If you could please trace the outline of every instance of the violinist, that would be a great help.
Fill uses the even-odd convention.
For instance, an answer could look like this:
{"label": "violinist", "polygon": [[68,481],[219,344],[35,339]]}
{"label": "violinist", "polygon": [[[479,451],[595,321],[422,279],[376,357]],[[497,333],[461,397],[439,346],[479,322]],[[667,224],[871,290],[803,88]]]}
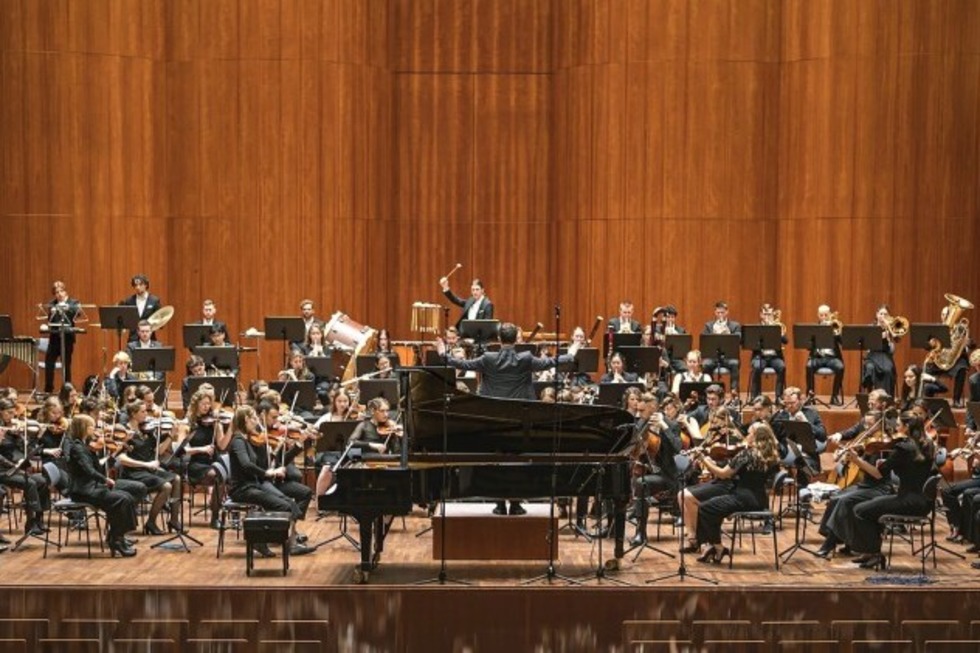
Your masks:
{"label": "violinist", "polygon": [[711,382],[711,377],[702,370],[702,359],[701,352],[695,349],[688,352],[686,355],[684,364],[686,368],[674,376],[670,392],[676,396],[679,396],[681,383],[707,383]]}
{"label": "violinist", "polygon": [[[164,507],[172,508],[172,501],[176,501],[180,496],[180,476],[161,468],[159,457],[160,449],[168,446],[168,440],[159,441],[157,434],[144,431],[147,420],[147,410],[144,402],[136,401],[127,405],[128,422],[126,427],[130,434],[129,449],[118,456],[118,460],[122,467],[122,478],[142,483],[150,493],[156,493],[153,502],[146,518],[143,531],[145,535],[163,535],[157,524],[157,520]],[[179,511],[171,508],[167,531],[180,533]]]}
{"label": "violinist", "polygon": [[96,435],[95,422],[89,415],[81,414],[73,418],[68,431],[68,467],[71,480],[69,495],[73,500],[97,507],[106,514],[108,525],[107,543],[114,558],[118,554],[125,558],[135,556],[137,551],[126,539],[125,534],[137,528],[135,504],[131,495],[115,489],[115,482],[105,474],[98,457],[103,449],[101,438]]}
{"label": "violinist", "polygon": [[382,397],[376,397],[368,402],[366,409],[369,418],[361,422],[355,429],[351,436],[350,441],[365,444],[377,453],[385,453],[392,449],[397,449],[393,445],[391,436],[397,433],[395,426],[389,419],[390,404]]}
{"label": "violinist", "polygon": [[721,545],[721,529],[723,520],[734,512],[763,510],[767,505],[766,481],[778,466],[779,456],[778,445],[772,429],[764,423],[756,423],[751,426],[745,440],[745,446],[732,457],[726,466],[721,466],[703,453],[698,457],[702,466],[717,479],[728,481],[735,480],[734,484],[728,485],[729,491],[701,502],[697,513],[694,549],[701,544],[709,545],[705,552],[697,559],[701,562],[719,564],[732,553]]}
{"label": "violinist", "polygon": [[[728,305],[723,301],[717,301],[714,306],[715,320],[706,322],[702,331],[702,335],[709,335],[714,334],[719,335],[732,334],[741,335],[741,323],[730,319]],[[731,389],[737,394],[739,387],[739,358],[733,358],[716,361],[710,358],[703,360],[704,369],[709,375],[713,374],[716,367],[725,367],[730,371]]]}
{"label": "violinist", "polygon": [[[817,552],[818,557],[831,559],[840,543],[854,541],[853,520],[854,509],[859,503],[891,493],[890,478],[863,475],[860,481],[843,489],[829,500],[822,516],[818,532],[825,538]],[[874,407],[853,427],[830,437],[837,442],[842,442],[844,447],[852,448],[851,442],[861,436],[861,442],[882,442],[891,438],[895,424],[895,412],[891,408],[886,415],[886,406],[881,397],[888,397],[883,390],[876,390],[871,394],[880,393],[872,402],[869,394],[869,405]],[[879,448],[859,444],[856,448],[869,464],[876,465],[883,456]],[[851,550],[846,545],[839,553],[849,555]]]}
{"label": "violinist", "polygon": [[882,389],[891,394],[895,392],[896,370],[894,359],[895,339],[888,325],[891,318],[889,306],[881,304],[876,311],[874,324],[882,328],[882,336],[880,346],[872,348],[865,355],[861,386],[868,391],[872,389]]}
{"label": "violinist", "polygon": [[[304,483],[302,473],[295,467],[295,459],[303,450],[305,436],[303,432],[279,421],[279,409],[277,405],[261,401],[258,408],[260,431],[266,434],[264,446],[259,444],[255,438],[250,443],[256,451],[258,465],[267,469],[284,469],[284,476],[273,482],[280,492],[295,502],[298,507],[298,514],[295,520],[304,520],[314,492]],[[311,553],[315,550],[304,546],[307,540],[306,536],[295,532],[295,541],[290,553],[296,555]]]}
{"label": "violinist", "polygon": [[191,355],[185,364],[186,374],[181,386],[181,397],[184,410],[186,413],[191,397],[192,393],[190,389],[190,378],[201,377],[206,376],[206,365],[204,359],[197,355]]}
{"label": "violinist", "polygon": [[647,534],[646,530],[649,512],[649,497],[662,492],[676,492],[678,472],[674,457],[682,451],[681,424],[676,420],[679,409],[677,401],[671,397],[667,397],[662,404],[663,412],[654,412],[637,427],[634,457],[641,466],[641,473],[633,479],[633,487],[635,496],[634,513],[637,519],[636,532],[630,543],[640,545],[647,541]]}
{"label": "violinist", "polygon": [[819,414],[815,409],[804,405],[800,388],[792,386],[785,389],[782,396],[783,408],[773,416],[772,425],[779,441],[782,458],[789,464],[795,463],[798,469],[796,481],[800,489],[808,485],[809,477],[819,472],[821,468],[819,456],[801,450],[798,443],[788,438],[781,424],[790,421],[806,422],[810,425],[818,454],[826,445],[827,433]]}
{"label": "violinist", "polygon": [[24,497],[26,515],[25,532],[31,535],[41,535],[47,531],[43,518],[44,512],[50,508],[50,495],[47,479],[41,474],[31,473],[29,465],[32,452],[23,424],[15,422],[14,417],[18,406],[8,398],[0,399],[0,429],[2,436],[0,443],[0,485],[22,490]]}
{"label": "violinist", "polygon": [[[232,424],[232,435],[228,446],[230,467],[229,495],[234,501],[256,505],[265,510],[290,513],[292,517],[292,525],[291,548],[295,543],[295,520],[302,516],[300,508],[296,502],[284,494],[273,482],[285,478],[286,472],[284,467],[264,467],[260,465],[256,447],[260,445],[268,446],[265,434],[261,431],[260,420],[255,410],[249,406],[240,406],[235,412]],[[254,545],[255,551],[264,557],[274,557],[267,544]]]}
{"label": "violinist", "polygon": [[222,416],[214,411],[214,401],[207,391],[200,389],[192,396],[187,417],[190,434],[187,441],[185,452],[188,456],[187,471],[188,482],[193,485],[203,485],[211,487],[210,505],[211,515],[210,526],[218,530],[222,487],[228,471],[220,462],[218,454],[227,449],[231,434],[224,423]]}
{"label": "violinist", "polygon": [[66,467],[64,460],[66,433],[69,421],[65,416],[63,406],[58,397],[50,396],[43,403],[38,416],[43,426],[38,439],[42,464],[49,481],[54,473],[48,471],[48,465],[54,465],[58,470],[56,487],[61,492],[67,491],[68,483],[65,473]]}
{"label": "violinist", "polygon": [[892,448],[885,460],[878,465],[871,464],[852,449],[848,449],[847,458],[860,466],[865,475],[878,479],[890,479],[893,473],[899,478],[897,493],[876,497],[857,504],[851,516],[844,516],[852,522],[850,531],[844,541],[853,552],[865,554],[852,560],[863,568],[883,568],[885,559],[881,551],[881,527],[878,519],[885,514],[920,516],[928,514],[931,505],[921,490],[934,470],[934,445],[925,434],[922,419],[907,412],[901,415]]}
{"label": "violinist", "polygon": [[319,418],[314,426],[316,427],[325,422],[340,422],[357,419],[358,415],[355,409],[352,409],[351,399],[347,392],[343,389],[338,389],[331,398],[329,411]]}
{"label": "violinist", "polygon": [[[980,453],[980,432],[971,412],[967,410],[966,417],[965,444],[962,449],[954,451],[951,455],[965,457],[971,474],[970,478],[944,487],[941,492],[942,500],[947,509],[947,516],[951,531],[949,539],[955,542],[962,542],[968,539],[972,540],[972,525],[977,522],[974,507],[977,497],[980,493],[980,468],[977,464],[976,453]],[[980,350],[976,350],[970,354],[970,365],[978,371],[969,378],[971,402],[980,401]]]}
{"label": "violinist", "polygon": [[[713,415],[720,409],[724,407],[722,402],[724,393],[721,385],[715,384],[711,384],[705,391],[705,403],[698,405],[687,414],[698,424],[703,433],[706,431],[706,427],[712,420]],[[740,417],[737,411],[728,411],[728,418],[737,429],[740,424]]]}
{"label": "violinist", "polygon": [[[712,481],[685,488],[678,496],[678,505],[682,507],[684,523],[692,527],[697,524],[700,505],[714,498],[731,494],[734,489],[734,483],[730,477],[716,475]],[[705,440],[700,447],[690,450],[692,459],[696,458],[699,452],[709,448],[714,444],[721,444],[726,450],[741,441],[741,435],[731,418],[728,409],[720,407],[711,413],[711,418],[707,425]],[[700,549],[700,544],[695,531],[687,531],[688,542],[682,550],[686,553],[697,553]]]}
{"label": "violinist", "polygon": [[[778,397],[782,394],[785,384],[785,376],[786,368],[782,347],[776,349],[756,349],[752,351],[750,383],[750,396],[755,397],[760,394],[762,374],[767,367],[775,371],[776,379],[775,393]],[[764,303],[760,308],[760,323],[764,325],[776,325],[775,309],[770,303]],[[781,345],[789,344],[784,334],[781,339]]]}

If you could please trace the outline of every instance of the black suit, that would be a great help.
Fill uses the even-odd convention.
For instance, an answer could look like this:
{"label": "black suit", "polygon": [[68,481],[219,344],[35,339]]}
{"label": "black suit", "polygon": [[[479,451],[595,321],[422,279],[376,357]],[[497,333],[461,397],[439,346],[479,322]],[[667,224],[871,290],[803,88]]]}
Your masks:
{"label": "black suit", "polygon": [[[453,293],[450,288],[442,292],[450,301],[458,306],[462,307],[462,313],[456,324],[458,330],[463,320],[468,319],[468,313],[476,301],[472,296],[464,300]],[[482,303],[479,308],[475,319],[484,320],[493,319],[494,313],[494,307],[488,296],[482,297]]]}
{"label": "black suit", "polygon": [[[609,320],[608,325],[608,330],[614,333],[620,333],[622,325],[622,321],[618,316]],[[630,333],[641,333],[641,326],[638,321],[631,319],[630,322]]]}
{"label": "black suit", "polygon": [[[979,372],[969,376],[969,402],[980,402],[980,372]],[[969,410],[967,410],[966,419],[966,423],[967,427],[973,430],[977,430],[978,426]]]}
{"label": "black suit", "polygon": [[[529,352],[517,352],[512,345],[504,345],[499,352],[488,352],[475,359],[469,360],[447,359],[447,364],[457,369],[481,372],[483,376],[479,392],[482,396],[517,399],[535,399],[532,377],[532,373],[555,367],[556,359],[549,357],[536,357]],[[573,356],[563,355],[556,360],[560,363],[569,363],[575,360]]]}
{"label": "black suit", "polygon": [[[725,367],[730,371],[731,387],[733,391],[738,392],[739,386],[739,358],[733,358],[725,359],[722,361],[717,361],[710,357],[703,358],[703,368],[705,372],[714,377],[714,372],[717,367]],[[733,320],[726,321],[730,334],[735,335],[741,335],[741,324]],[[705,323],[702,335],[714,335],[713,327],[715,320],[712,320]],[[702,352],[703,355],[709,356],[714,352]]]}
{"label": "black suit", "polygon": [[806,379],[806,388],[808,396],[813,390],[815,373],[818,369],[825,368],[832,370],[834,374],[832,394],[832,403],[836,401],[842,402],[842,384],[845,367],[843,361],[839,337],[836,337],[834,347],[834,353],[831,357],[824,355],[817,351],[811,351],[807,362]]}
{"label": "black suit", "polygon": [[[776,376],[776,384],[775,393],[777,397],[782,395],[785,384],[785,374],[786,368],[782,346],[771,355],[767,355],[768,351],[760,350],[753,350],[751,362],[750,385],[750,396],[755,397],[761,393],[761,382],[763,370],[768,367],[774,371]],[[788,340],[784,335],[781,339],[782,345],[788,344]]]}
{"label": "black suit", "polygon": [[[771,425],[779,443],[781,457],[785,458],[792,452],[787,443],[787,437],[782,424],[792,420],[792,416],[785,409],[777,412],[771,420]],[[820,450],[820,443],[826,443],[827,437],[827,432],[818,412],[811,407],[802,407],[801,411],[812,429],[813,436]],[[795,463],[798,468],[808,466],[817,471],[821,470],[820,458],[819,454],[815,456],[806,453],[801,457],[796,459]],[[805,475],[798,475],[798,487],[805,487],[808,483]]]}
{"label": "black suit", "polygon": [[[148,293],[146,303],[143,310],[138,316],[139,322],[148,319],[151,315],[162,307],[162,302],[158,296]],[[138,306],[137,301],[137,296],[134,294],[129,297],[119,302],[119,305]],[[131,342],[138,339],[138,334],[135,329],[130,331],[128,340]],[[156,340],[155,333],[151,335],[152,340]]]}
{"label": "black suit", "polygon": [[[48,318],[48,323],[50,327],[48,348],[45,357],[45,393],[53,393],[54,386],[55,364],[59,357],[63,358],[64,382],[71,383],[72,379],[71,371],[73,352],[76,337],[74,329],[74,322],[80,310],[79,300],[69,298],[62,309],[55,311],[58,301],[52,300],[47,304]],[[65,346],[62,352],[62,341]],[[64,333],[61,332],[64,325]]]}
{"label": "black suit", "polygon": [[136,518],[135,501],[131,495],[123,491],[109,488],[103,467],[99,465],[98,455],[80,440],[72,439],[70,442],[67,467],[71,481],[69,495],[72,499],[92,505],[104,511],[109,523],[109,540],[119,537],[136,528],[137,522]]}

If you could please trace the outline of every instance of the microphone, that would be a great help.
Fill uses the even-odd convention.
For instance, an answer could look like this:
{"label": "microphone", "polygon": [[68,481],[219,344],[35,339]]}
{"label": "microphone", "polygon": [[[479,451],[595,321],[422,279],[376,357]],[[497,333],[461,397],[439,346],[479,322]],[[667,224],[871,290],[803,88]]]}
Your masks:
{"label": "microphone", "polygon": [[561,312],[561,308],[560,304],[556,304],[555,307],[555,315],[556,319],[561,317],[560,316]]}

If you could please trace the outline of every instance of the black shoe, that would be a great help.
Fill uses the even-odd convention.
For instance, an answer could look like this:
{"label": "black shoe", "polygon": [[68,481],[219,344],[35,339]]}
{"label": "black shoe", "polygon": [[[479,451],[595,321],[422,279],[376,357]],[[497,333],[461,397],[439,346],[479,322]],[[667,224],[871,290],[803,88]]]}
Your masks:
{"label": "black shoe", "polygon": [[254,544],[253,547],[253,551],[258,555],[263,558],[274,558],[276,553],[273,553],[267,544]]}
{"label": "black shoe", "polygon": [[144,526],[143,533],[150,536],[160,536],[164,535],[164,532],[158,528],[154,521],[147,521]]}
{"label": "black shoe", "polygon": [[505,502],[498,502],[492,512],[496,515],[507,515],[507,507]]}
{"label": "black shoe", "polygon": [[137,540],[124,536],[123,535],[122,540],[127,546],[132,547],[136,545],[137,544]]}
{"label": "black shoe", "polygon": [[696,543],[690,543],[678,550],[682,553],[690,553],[688,554],[698,553],[700,550],[700,546]]}
{"label": "black shoe", "polygon": [[821,558],[829,560],[833,558],[835,547],[832,545],[824,544],[816,551],[816,555]]}
{"label": "black shoe", "polygon": [[134,557],[137,553],[136,549],[127,544],[124,539],[116,539],[110,541],[108,544],[110,551],[111,557],[115,558],[117,554],[123,557]]}
{"label": "black shoe", "polygon": [[173,521],[167,521],[167,527],[168,533],[176,532],[177,533],[182,533],[183,531],[182,525],[177,522]]}
{"label": "black shoe", "polygon": [[40,524],[34,523],[30,523],[26,525],[25,531],[28,536],[39,537],[43,537],[46,532]]}
{"label": "black shoe", "polygon": [[509,514],[513,516],[525,515],[527,511],[520,503],[516,503],[512,502],[510,505],[510,509]]}
{"label": "black shoe", "polygon": [[209,524],[209,527],[213,530],[221,530],[222,528],[220,521],[217,519],[212,519]]}
{"label": "black shoe", "polygon": [[308,536],[304,534],[299,534],[299,532],[296,536],[295,541],[299,544],[304,544],[308,542]]}
{"label": "black shoe", "polygon": [[719,565],[723,563],[726,557],[731,561],[732,556],[731,551],[728,547],[723,546],[720,552],[718,552],[714,558],[713,562]]}
{"label": "black shoe", "polygon": [[974,544],[964,550],[967,553],[980,553],[980,545]]}
{"label": "black shoe", "polygon": [[702,555],[697,558],[697,561],[703,563],[716,563],[716,556],[718,555],[714,547],[709,547]]}
{"label": "black shoe", "polygon": [[848,545],[844,545],[837,553],[839,555],[849,557],[853,555],[852,551]]}
{"label": "black shoe", "polygon": [[971,563],[971,567],[974,569],[980,569],[980,560],[979,560]]}
{"label": "black shoe", "polygon": [[867,569],[879,569],[884,570],[886,561],[884,555],[879,553],[869,556],[867,559],[860,563],[860,568]]}

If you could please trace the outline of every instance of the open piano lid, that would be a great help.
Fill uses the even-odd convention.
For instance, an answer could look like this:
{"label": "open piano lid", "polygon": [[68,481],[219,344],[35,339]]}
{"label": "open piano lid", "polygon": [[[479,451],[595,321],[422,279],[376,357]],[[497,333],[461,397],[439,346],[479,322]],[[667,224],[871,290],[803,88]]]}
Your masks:
{"label": "open piano lid", "polygon": [[445,368],[416,369],[409,372],[410,407],[408,416],[413,452],[437,453],[443,451],[444,409],[449,453],[552,453],[557,432],[557,454],[602,454],[624,451],[630,443],[633,417],[624,410],[608,406],[573,404],[551,404],[538,401],[491,398],[461,392],[451,385],[447,407],[445,374],[454,372]]}

